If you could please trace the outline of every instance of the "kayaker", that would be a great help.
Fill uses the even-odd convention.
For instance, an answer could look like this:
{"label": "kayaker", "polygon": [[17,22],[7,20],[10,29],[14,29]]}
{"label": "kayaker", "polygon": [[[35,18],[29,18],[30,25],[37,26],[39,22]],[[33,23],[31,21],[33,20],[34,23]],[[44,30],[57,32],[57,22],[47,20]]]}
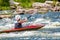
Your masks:
{"label": "kayaker", "polygon": [[15,24],[15,29],[18,28],[22,28],[22,23],[23,23],[27,21],[27,19],[24,15],[24,11],[20,10],[20,12],[17,12],[17,16],[16,14],[15,19],[17,22]]}

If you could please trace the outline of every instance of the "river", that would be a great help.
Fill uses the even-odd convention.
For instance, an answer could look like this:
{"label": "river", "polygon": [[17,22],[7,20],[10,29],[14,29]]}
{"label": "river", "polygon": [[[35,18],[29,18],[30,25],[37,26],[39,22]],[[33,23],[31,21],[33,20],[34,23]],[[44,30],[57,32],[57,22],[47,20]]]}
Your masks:
{"label": "river", "polygon": [[[48,12],[45,14],[41,14],[41,18],[35,21],[40,21],[38,22],[46,24],[43,28],[36,30],[32,31],[34,30],[30,31],[26,31],[18,32],[7,33],[4,33],[0,34],[0,40],[60,40],[60,12]],[[6,24],[1,23],[5,20],[0,20],[1,26],[4,25]]]}

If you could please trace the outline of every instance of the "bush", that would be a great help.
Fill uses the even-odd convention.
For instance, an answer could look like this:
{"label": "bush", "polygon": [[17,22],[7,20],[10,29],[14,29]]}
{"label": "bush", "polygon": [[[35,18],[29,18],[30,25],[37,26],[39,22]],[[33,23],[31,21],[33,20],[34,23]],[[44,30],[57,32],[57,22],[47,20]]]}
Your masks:
{"label": "bush", "polygon": [[[36,2],[45,2],[45,0],[13,0],[22,4],[19,4],[24,8],[31,8],[33,3]],[[2,10],[6,10],[10,9],[9,5],[10,6],[9,4],[9,0],[0,0],[0,6]]]}
{"label": "bush", "polygon": [[3,10],[10,10],[10,7],[6,7],[4,6],[0,8]]}

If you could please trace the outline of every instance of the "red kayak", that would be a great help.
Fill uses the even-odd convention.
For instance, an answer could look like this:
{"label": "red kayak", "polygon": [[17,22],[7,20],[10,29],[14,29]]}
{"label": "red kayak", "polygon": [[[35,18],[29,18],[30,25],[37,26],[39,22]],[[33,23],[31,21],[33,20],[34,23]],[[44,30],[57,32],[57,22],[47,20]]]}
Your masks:
{"label": "red kayak", "polygon": [[35,25],[31,25],[21,28],[16,29],[12,29],[8,30],[0,31],[0,33],[7,33],[12,32],[21,31],[30,30],[34,30],[44,27],[44,24],[37,24]]}

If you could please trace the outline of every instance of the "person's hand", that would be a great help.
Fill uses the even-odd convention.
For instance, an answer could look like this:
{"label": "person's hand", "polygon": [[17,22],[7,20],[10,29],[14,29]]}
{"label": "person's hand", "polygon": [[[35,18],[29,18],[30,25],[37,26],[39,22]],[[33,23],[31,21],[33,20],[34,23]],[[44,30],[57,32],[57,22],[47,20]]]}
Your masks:
{"label": "person's hand", "polygon": [[27,20],[24,20],[24,22],[27,22]]}
{"label": "person's hand", "polygon": [[17,22],[22,23],[24,22],[24,20],[20,20]]}
{"label": "person's hand", "polygon": [[28,20],[20,20],[17,22],[22,23],[23,23],[27,21]]}

